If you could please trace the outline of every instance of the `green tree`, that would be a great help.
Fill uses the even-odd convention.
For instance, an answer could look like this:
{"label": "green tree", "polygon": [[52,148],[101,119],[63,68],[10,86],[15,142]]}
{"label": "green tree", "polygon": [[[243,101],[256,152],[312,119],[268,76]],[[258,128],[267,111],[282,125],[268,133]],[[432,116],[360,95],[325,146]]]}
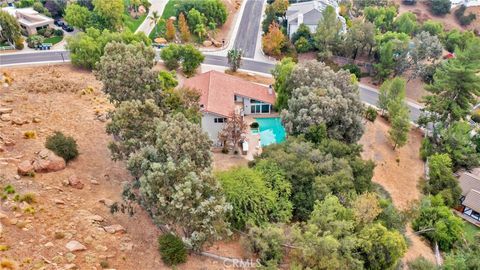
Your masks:
{"label": "green tree", "polygon": [[309,61],[296,66],[291,73],[288,80],[288,88],[286,93],[292,93],[288,101],[288,110],[283,110],[281,114],[286,130],[291,134],[298,134],[306,132],[309,127],[315,125],[325,124],[329,138],[331,138],[348,142],[355,142],[360,138],[363,133],[363,126],[362,122],[364,105],[360,102],[358,90],[358,85],[352,81],[349,71],[342,70],[335,72],[323,63],[315,61]]}
{"label": "green tree", "polygon": [[340,44],[342,32],[342,23],[337,16],[335,9],[331,6],[327,6],[323,12],[322,11],[322,16],[318,23],[315,34],[314,35],[315,45],[319,51],[327,56],[333,52],[334,50],[338,50],[338,44]]}
{"label": "green tree", "polygon": [[465,119],[470,113],[472,106],[477,102],[476,98],[480,93],[480,77],[477,75],[480,70],[480,42],[477,40],[471,40],[465,49],[456,51],[456,57],[445,62],[436,70],[433,84],[427,86],[426,89],[430,94],[424,98],[425,104],[425,110],[430,113],[424,114],[421,123],[424,124],[429,122],[438,123],[442,123],[446,127],[457,121]]}
{"label": "green tree", "polygon": [[158,37],[158,25],[161,18],[161,16],[158,11],[153,11],[151,15],[149,15],[148,19],[149,19],[151,24],[154,24],[155,33],[155,37]]}
{"label": "green tree", "polygon": [[68,5],[65,11],[65,15],[64,18],[67,23],[71,25],[79,28],[83,31],[84,31],[89,27],[92,25],[92,16],[93,16],[92,12],[87,9],[86,7],[78,5],[79,4],[73,3]]}
{"label": "green tree", "polygon": [[404,99],[399,98],[391,100],[388,105],[388,113],[391,124],[391,127],[389,131],[389,136],[393,144],[393,151],[398,147],[402,147],[407,143],[408,139],[408,133],[410,130],[410,120],[409,111]]}
{"label": "green tree", "polygon": [[207,20],[204,14],[203,14],[194,8],[192,8],[192,9],[188,11],[187,16],[188,25],[190,29],[194,29],[198,26],[196,25],[206,25],[204,24],[208,21]]}
{"label": "green tree", "polygon": [[465,50],[466,47],[469,42],[479,42],[478,38],[475,35],[472,31],[460,31],[457,29],[453,29],[445,34],[444,41],[445,48],[450,52],[454,52],[457,48],[460,50]]}
{"label": "green tree", "polygon": [[430,9],[434,15],[443,15],[449,13],[451,8],[451,1],[449,0],[431,0],[429,1]]}
{"label": "green tree", "polygon": [[395,18],[394,22],[395,30],[398,32],[404,33],[409,35],[413,35],[418,29],[418,25],[417,21],[416,16],[414,13],[410,12],[406,12]]}
{"label": "green tree", "polygon": [[263,21],[262,22],[262,29],[263,33],[265,33],[269,32],[269,28],[272,23],[279,23],[278,18],[272,5],[270,4],[268,5],[267,6],[265,12],[265,17]]}
{"label": "green tree", "polygon": [[307,41],[311,42],[312,40],[312,34],[309,27],[305,24],[304,23],[300,24],[296,32],[293,34],[291,39],[292,43],[296,43],[296,41],[302,37],[306,39]]}
{"label": "green tree", "polygon": [[129,159],[128,167],[134,177],[139,177],[141,202],[153,219],[155,223],[164,225],[171,230],[178,228],[187,246],[196,250],[201,250],[202,244],[208,241],[217,239],[225,230],[224,216],[232,208],[225,201],[218,184],[211,174],[211,163],[212,159],[210,150],[211,144],[207,134],[202,131],[199,125],[192,123],[181,114],[176,115],[156,124],[155,140],[153,144],[144,147]]}
{"label": "green tree", "polygon": [[454,214],[450,208],[444,205],[443,198],[439,195],[436,196],[430,196],[426,197],[421,201],[417,216],[412,222],[413,229],[417,231],[423,230],[422,236],[423,235],[432,242],[438,243],[440,249],[444,251],[450,250],[457,241],[461,238],[463,231],[463,223],[461,219]]}
{"label": "green tree", "polygon": [[435,154],[430,156],[428,160],[429,170],[429,174],[424,189],[425,193],[434,195],[441,194],[447,205],[453,207],[457,205],[461,195],[461,190],[458,184],[458,180],[456,178],[453,174],[452,161],[448,155],[449,154]]}
{"label": "green tree", "polygon": [[163,60],[165,64],[168,69],[173,70],[177,69],[179,66],[179,62],[180,60],[182,47],[180,45],[176,44],[169,44],[169,45],[161,50],[160,55],[161,59]]}
{"label": "green tree", "polygon": [[380,224],[374,224],[374,225],[366,227],[359,233],[359,249],[365,263],[365,269],[395,269],[395,267],[407,250],[407,245],[403,236],[398,232],[394,231],[390,231]]}
{"label": "green tree", "polygon": [[444,30],[443,24],[440,22],[432,20],[426,20],[421,27],[421,31],[424,31],[429,33],[430,35],[435,36],[440,36],[443,34]]}
{"label": "green tree", "polygon": [[190,10],[194,9],[200,12],[207,20],[204,25],[209,25],[210,22],[214,22],[216,25],[221,26],[226,22],[228,16],[228,12],[226,7],[222,0],[204,0],[200,1],[196,0],[181,0],[176,7],[177,16],[182,13],[187,14]]}
{"label": "green tree", "polygon": [[294,44],[297,51],[297,52],[302,53],[308,52],[312,50],[313,48],[313,47],[307,39],[303,37],[300,37]]}
{"label": "green tree", "polygon": [[364,22],[357,19],[353,21],[353,25],[347,30],[345,37],[345,49],[346,53],[350,55],[355,59],[359,55],[366,51],[370,54],[375,44],[375,26],[370,22]]}
{"label": "green tree", "polygon": [[0,10],[0,39],[7,41],[8,43],[12,45],[20,38],[21,38],[21,32],[20,27],[15,17],[14,17],[7,12],[6,11]]}
{"label": "green tree", "polygon": [[395,77],[395,78],[385,81],[381,86],[379,90],[379,96],[377,106],[382,110],[382,114],[389,109],[388,108],[390,102],[396,99],[404,99],[406,94],[405,92],[406,86],[406,82],[403,78],[399,77]]}
{"label": "green tree", "polygon": [[78,33],[71,37],[67,37],[67,48],[69,49],[72,62],[75,66],[79,66],[84,68],[93,69],[100,58],[103,55],[106,44],[112,41],[122,42],[127,44],[136,43],[143,43],[148,46],[152,41],[142,33],[134,34],[129,31],[119,32],[111,32],[106,29],[102,31],[94,28],[89,28],[84,32]]}
{"label": "green tree", "polygon": [[480,252],[480,235],[477,233],[472,240],[467,242],[451,252],[446,254],[445,260],[442,268],[446,270],[463,270],[480,269],[480,260],[478,256]]}
{"label": "green tree", "polygon": [[111,152],[112,158],[114,160],[127,160],[131,154],[133,154],[142,148],[148,145],[152,145],[155,141],[155,124],[163,119],[163,111],[156,105],[154,100],[149,99],[143,102],[138,100],[125,101],[118,104],[111,117],[112,120],[107,125],[106,129],[107,133],[119,139],[110,142],[108,146]]}
{"label": "green tree", "polygon": [[163,70],[159,72],[158,78],[160,82],[161,88],[166,90],[175,88],[178,84],[177,76],[175,71],[163,71]]}
{"label": "green tree", "polygon": [[183,46],[181,50],[182,64],[182,69],[184,73],[188,76],[192,76],[194,74],[196,70],[201,64],[204,61],[205,57],[199,50],[192,45],[188,44]]}
{"label": "green tree", "polygon": [[437,265],[432,262],[428,260],[421,256],[413,260],[407,262],[408,269],[413,270],[437,270]]}
{"label": "green tree", "polygon": [[234,49],[229,50],[227,54],[228,63],[230,66],[230,70],[234,72],[235,72],[240,68],[242,61],[243,50],[239,49],[234,48]]}
{"label": "green tree", "polygon": [[292,58],[286,57],[276,64],[274,68],[271,72],[275,80],[273,87],[276,93],[276,102],[275,106],[277,110],[286,109],[288,105],[288,101],[291,95],[291,90],[289,91],[287,84],[288,79],[296,64],[295,63]]}
{"label": "green tree", "polygon": [[122,16],[124,12],[124,0],[93,0],[92,2],[94,6],[94,11],[98,16],[99,21],[100,25],[107,29],[113,30],[117,30],[121,29],[123,25]]}
{"label": "green tree", "polygon": [[441,56],[443,51],[443,47],[440,41],[437,36],[431,36],[428,32],[422,31],[414,37],[413,42],[413,48],[412,45],[409,51],[410,61],[409,65],[412,69],[412,75],[410,75],[410,79],[414,78],[422,74],[427,69],[431,66],[436,66],[436,62]]}
{"label": "green tree", "polygon": [[203,41],[205,38],[207,34],[207,30],[204,24],[197,24],[194,29],[194,33],[196,34],[200,41]]}
{"label": "green tree", "polygon": [[282,260],[284,256],[283,243],[287,242],[286,241],[283,229],[280,227],[272,224],[268,224],[267,226],[261,227],[256,226],[249,229],[248,233],[246,237],[246,245],[248,250],[258,256],[262,265],[265,266],[272,266],[276,267]]}
{"label": "green tree", "polygon": [[143,44],[128,44],[112,42],[106,45],[104,54],[97,65],[95,75],[103,84],[103,91],[108,94],[111,101],[115,103],[136,99],[141,100],[152,99],[156,100],[158,105],[161,94],[158,82],[158,72],[151,70],[155,64],[155,53],[153,49]]}
{"label": "green tree", "polygon": [[396,7],[392,6],[384,7],[369,6],[365,8],[364,13],[366,20],[374,24],[378,28],[379,28],[381,32],[385,32],[393,30],[393,26],[394,20],[398,13]]}
{"label": "green tree", "polygon": [[260,225],[268,222],[270,214],[275,204],[275,193],[266,185],[265,181],[260,172],[247,168],[237,167],[226,171],[217,173],[216,176],[222,187],[228,202],[232,205],[233,209],[229,216],[229,220],[234,228],[242,230],[248,225]]}

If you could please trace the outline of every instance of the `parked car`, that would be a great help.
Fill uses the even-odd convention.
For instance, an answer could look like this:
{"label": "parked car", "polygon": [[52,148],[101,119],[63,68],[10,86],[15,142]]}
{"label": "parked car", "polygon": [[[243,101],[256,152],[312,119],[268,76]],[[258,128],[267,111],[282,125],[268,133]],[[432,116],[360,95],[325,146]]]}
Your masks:
{"label": "parked car", "polygon": [[65,23],[62,27],[62,29],[66,31],[67,32],[73,32],[74,30],[74,28],[66,24]]}
{"label": "parked car", "polygon": [[63,27],[65,24],[63,21],[56,19],[54,22],[55,25],[61,27]]}

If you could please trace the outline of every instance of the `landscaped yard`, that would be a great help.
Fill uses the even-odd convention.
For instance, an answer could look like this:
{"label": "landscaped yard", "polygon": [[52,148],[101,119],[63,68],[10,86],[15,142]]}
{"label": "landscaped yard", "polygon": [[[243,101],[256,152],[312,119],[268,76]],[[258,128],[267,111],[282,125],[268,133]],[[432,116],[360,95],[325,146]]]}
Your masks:
{"label": "landscaped yard", "polygon": [[[176,15],[176,4],[180,1],[178,0],[169,0],[164,9],[163,13],[161,16],[162,20],[161,20],[157,23],[156,27],[158,31],[158,35],[160,35],[165,32],[165,20],[171,17]],[[156,38],[156,33],[155,26],[149,36],[152,40]]]}
{"label": "landscaped yard", "polygon": [[142,23],[146,18],[147,15],[145,14],[141,15],[136,19],[127,14],[124,14],[124,23],[127,28],[131,30],[129,31],[135,32]]}
{"label": "landscaped yard", "polygon": [[472,242],[474,240],[474,236],[479,233],[480,233],[480,228],[479,228],[474,225],[470,223],[465,221],[464,224],[465,237],[468,242]]}
{"label": "landscaped yard", "polygon": [[58,43],[63,40],[63,36],[52,36],[54,37],[46,38],[44,41],[44,43],[52,43],[54,45]]}

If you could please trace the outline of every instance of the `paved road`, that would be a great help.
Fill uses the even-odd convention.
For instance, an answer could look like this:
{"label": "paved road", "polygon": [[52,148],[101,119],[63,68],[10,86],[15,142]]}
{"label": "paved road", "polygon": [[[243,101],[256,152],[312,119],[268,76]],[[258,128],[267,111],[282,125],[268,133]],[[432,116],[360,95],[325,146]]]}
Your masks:
{"label": "paved road", "polygon": [[[15,65],[27,64],[32,65],[36,63],[59,62],[66,62],[70,61],[69,52],[64,50],[65,51],[47,51],[28,53],[0,54],[0,67]],[[246,59],[244,59],[241,67],[243,70],[270,74],[270,70],[275,66],[273,64]],[[364,85],[360,85],[360,99],[364,102],[372,105],[376,105],[378,101],[378,92],[372,88]],[[228,65],[226,57],[214,55],[205,54],[205,59],[204,64],[206,64],[227,67]],[[411,120],[415,123],[420,115],[420,106],[411,102],[407,102],[410,112]]]}
{"label": "paved road", "polygon": [[244,56],[246,58],[254,58],[258,34],[259,26],[260,22],[262,18],[262,10],[263,4],[265,0],[247,0],[240,24],[234,44],[234,48],[238,48],[243,50]]}

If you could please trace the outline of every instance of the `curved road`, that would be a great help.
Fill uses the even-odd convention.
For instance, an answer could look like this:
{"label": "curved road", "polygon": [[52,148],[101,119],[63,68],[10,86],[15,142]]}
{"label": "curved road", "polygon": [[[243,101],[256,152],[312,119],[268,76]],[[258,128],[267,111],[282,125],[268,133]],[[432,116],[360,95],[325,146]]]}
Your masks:
{"label": "curved road", "polygon": [[[57,63],[68,62],[70,61],[69,52],[65,50],[61,51],[46,51],[26,53],[0,54],[0,67],[6,67],[8,66],[49,63]],[[242,69],[248,71],[270,74],[270,70],[274,67],[274,64],[246,59],[242,60]],[[378,101],[378,93],[376,89],[360,84],[359,88],[361,101],[371,105],[376,105]],[[228,67],[227,58],[222,56],[212,55],[205,53],[205,59],[204,64],[215,65],[217,66]],[[411,102],[407,102],[410,111],[411,121],[416,122],[420,115],[421,106],[418,105]]]}

